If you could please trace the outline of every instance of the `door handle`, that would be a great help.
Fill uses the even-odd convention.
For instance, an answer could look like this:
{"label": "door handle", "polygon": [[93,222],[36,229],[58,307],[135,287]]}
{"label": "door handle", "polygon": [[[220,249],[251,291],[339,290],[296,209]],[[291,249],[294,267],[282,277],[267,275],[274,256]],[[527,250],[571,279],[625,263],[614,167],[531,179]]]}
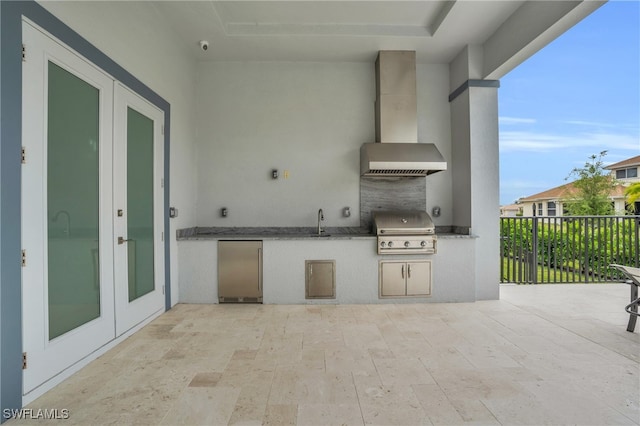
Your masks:
{"label": "door handle", "polygon": [[124,238],[120,236],[117,241],[119,245],[124,244],[124,243],[129,241],[129,239],[124,239]]}
{"label": "door handle", "polygon": [[404,280],[405,277],[405,267],[404,263],[401,267],[401,275]]}
{"label": "door handle", "polygon": [[410,280],[411,276],[411,264],[408,264],[408,277]]}
{"label": "door handle", "polygon": [[259,258],[258,267],[258,289],[261,293],[262,291],[262,249],[258,248],[258,260]]}

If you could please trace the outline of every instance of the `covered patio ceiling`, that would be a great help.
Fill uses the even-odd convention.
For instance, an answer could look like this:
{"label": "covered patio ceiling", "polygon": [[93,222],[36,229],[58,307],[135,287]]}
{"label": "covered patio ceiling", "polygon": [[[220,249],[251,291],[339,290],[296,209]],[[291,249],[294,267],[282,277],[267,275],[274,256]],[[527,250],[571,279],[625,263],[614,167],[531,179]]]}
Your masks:
{"label": "covered patio ceiling", "polygon": [[[193,58],[202,61],[333,61],[347,62],[360,61],[373,62],[379,50],[416,50],[418,63],[449,63],[468,45],[482,46],[485,59],[481,78],[499,78],[604,3],[603,1],[475,1],[353,1],[217,1],[162,1],[140,2],[139,8],[153,8],[161,24],[172,28],[185,49],[190,51]],[[209,50],[203,52],[199,46],[199,40],[209,40]]]}
{"label": "covered patio ceiling", "polygon": [[168,19],[185,44],[194,47],[193,52],[198,53],[197,40],[206,39],[211,42],[211,50],[197,57],[203,60],[287,60],[372,61],[377,50],[392,49],[417,50],[419,62],[448,63],[466,44],[483,43],[522,5],[523,1],[504,2],[488,1],[308,1],[204,1],[200,2],[155,2],[154,6]]}

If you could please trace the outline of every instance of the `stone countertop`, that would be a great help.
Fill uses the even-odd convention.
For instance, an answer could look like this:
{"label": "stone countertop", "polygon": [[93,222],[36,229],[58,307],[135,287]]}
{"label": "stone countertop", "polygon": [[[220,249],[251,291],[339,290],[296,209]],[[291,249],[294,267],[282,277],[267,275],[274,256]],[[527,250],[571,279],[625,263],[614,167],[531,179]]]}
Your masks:
{"label": "stone countertop", "polygon": [[182,229],[177,231],[177,240],[200,240],[223,239],[248,240],[255,239],[282,239],[286,240],[297,239],[320,240],[353,239],[372,239],[376,237],[370,230],[357,227],[325,227],[322,236],[317,236],[317,228],[311,227],[195,227],[193,228]]}
{"label": "stone countertop", "polygon": [[[262,240],[266,239],[277,240],[341,240],[364,239],[375,239],[376,235],[372,233],[370,229],[358,227],[329,227],[325,228],[322,236],[317,236],[317,229],[313,227],[195,227],[177,230],[177,241],[192,240],[218,240],[222,239],[245,240]],[[450,232],[436,232],[437,239],[464,238],[477,238],[473,235],[458,234]]]}

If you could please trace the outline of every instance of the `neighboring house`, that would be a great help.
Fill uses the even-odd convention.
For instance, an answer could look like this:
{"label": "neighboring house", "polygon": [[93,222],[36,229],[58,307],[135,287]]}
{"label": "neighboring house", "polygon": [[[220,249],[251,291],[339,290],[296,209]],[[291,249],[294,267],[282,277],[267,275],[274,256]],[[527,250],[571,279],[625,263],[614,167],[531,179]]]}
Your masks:
{"label": "neighboring house", "polygon": [[[564,204],[563,200],[571,198],[576,189],[572,182],[526,197],[520,198],[517,203],[522,205],[524,216],[563,216],[565,212]],[[625,215],[625,196],[624,191],[625,187],[622,185],[616,185],[608,196],[614,204],[615,215]]]}
{"label": "neighboring house", "polygon": [[503,217],[514,217],[523,215],[524,206],[520,204],[511,204],[509,205],[505,205],[500,207],[500,216]]}
{"label": "neighboring house", "polygon": [[[612,177],[622,184],[625,188],[634,183],[640,182],[640,155],[610,165],[605,168],[611,171]],[[629,210],[624,198],[622,200],[617,199],[616,211],[623,206]],[[640,214],[640,201],[635,201],[632,211],[636,214]]]}
{"label": "neighboring house", "polygon": [[639,155],[608,166],[604,168],[611,171],[612,177],[621,183],[626,186],[636,182],[640,182],[640,155]]}
{"label": "neighboring house", "polygon": [[[571,197],[575,190],[573,183],[569,183],[532,195],[518,199],[517,205],[521,205],[524,216],[560,216],[564,215],[564,205],[563,201]],[[608,166],[604,169],[611,170],[612,178],[616,180],[618,184],[613,187],[609,197],[614,205],[615,214],[620,215],[624,215],[628,210],[628,206],[625,201],[625,190],[631,183],[640,182],[639,172],[640,166],[640,155],[639,155]],[[640,203],[636,202],[634,208],[636,214],[640,214]]]}

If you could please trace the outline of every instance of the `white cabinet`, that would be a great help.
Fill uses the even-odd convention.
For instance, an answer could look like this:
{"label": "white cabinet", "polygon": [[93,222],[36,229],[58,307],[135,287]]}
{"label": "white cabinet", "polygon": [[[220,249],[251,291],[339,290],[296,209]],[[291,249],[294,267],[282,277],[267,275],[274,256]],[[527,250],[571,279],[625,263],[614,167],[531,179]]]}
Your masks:
{"label": "white cabinet", "polygon": [[398,297],[423,297],[431,295],[431,260],[387,260],[379,262],[379,298]]}

